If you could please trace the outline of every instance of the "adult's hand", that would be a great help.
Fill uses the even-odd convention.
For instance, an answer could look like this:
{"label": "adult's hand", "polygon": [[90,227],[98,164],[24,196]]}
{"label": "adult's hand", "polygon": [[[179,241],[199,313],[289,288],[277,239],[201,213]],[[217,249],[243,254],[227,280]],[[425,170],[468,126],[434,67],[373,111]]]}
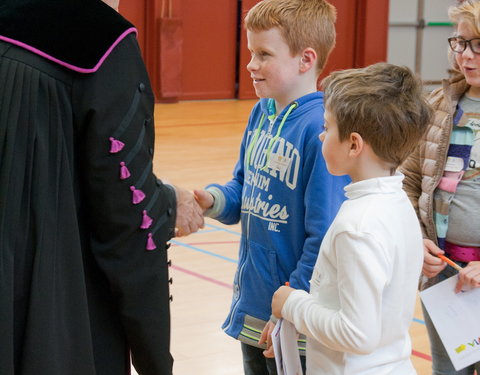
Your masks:
{"label": "adult's hand", "polygon": [[444,254],[444,251],[439,248],[434,242],[429,239],[424,239],[424,261],[423,265],[422,272],[426,277],[430,278],[435,276],[441,272],[445,268],[447,264],[435,255]]}
{"label": "adult's hand", "polygon": [[196,231],[204,226],[203,210],[196,201],[193,193],[185,189],[175,186],[177,203],[176,224],[175,237],[185,236]]}

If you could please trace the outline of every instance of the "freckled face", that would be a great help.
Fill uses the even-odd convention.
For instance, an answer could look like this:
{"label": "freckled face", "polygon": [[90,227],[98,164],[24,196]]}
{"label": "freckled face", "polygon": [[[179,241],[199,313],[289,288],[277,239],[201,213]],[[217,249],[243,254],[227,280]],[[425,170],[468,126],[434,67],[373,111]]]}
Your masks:
{"label": "freckled face", "polygon": [[299,79],[300,65],[301,56],[292,56],[289,47],[285,41],[278,28],[273,28],[268,30],[257,32],[247,30],[248,47],[251,53],[251,59],[246,68],[250,73],[257,96],[261,98],[274,98],[282,107],[297,99],[297,87]]}

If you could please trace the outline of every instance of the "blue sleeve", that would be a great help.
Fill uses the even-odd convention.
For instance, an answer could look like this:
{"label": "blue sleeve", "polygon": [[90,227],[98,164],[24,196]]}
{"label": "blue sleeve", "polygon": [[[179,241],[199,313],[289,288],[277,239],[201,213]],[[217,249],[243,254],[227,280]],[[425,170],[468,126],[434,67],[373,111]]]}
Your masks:
{"label": "blue sleeve", "polygon": [[343,187],[350,182],[350,178],[346,176],[337,177],[330,174],[327,169],[322,153],[322,144],[317,135],[312,134],[305,148],[303,174],[303,180],[305,188],[304,196],[305,216],[304,215],[305,239],[302,255],[297,264],[297,268],[290,275],[290,285],[294,288],[301,289],[309,291],[309,283],[322,241],[329,227],[336,215],[342,203],[345,199],[344,191]]}

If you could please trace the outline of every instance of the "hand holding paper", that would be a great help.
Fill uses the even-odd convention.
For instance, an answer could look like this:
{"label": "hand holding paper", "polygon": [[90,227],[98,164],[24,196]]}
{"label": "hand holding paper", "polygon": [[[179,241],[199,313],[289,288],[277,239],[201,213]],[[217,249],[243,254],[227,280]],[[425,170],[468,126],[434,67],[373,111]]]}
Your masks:
{"label": "hand holding paper", "polygon": [[272,333],[275,327],[275,323],[271,321],[269,321],[265,326],[262,332],[260,339],[258,343],[261,345],[261,344],[266,343],[266,350],[264,350],[263,355],[267,358],[274,358],[274,350],[272,344]]}
{"label": "hand holding paper", "polygon": [[461,293],[455,293],[455,289],[457,284],[457,274],[421,292],[420,296],[424,305],[427,310],[434,325],[454,366],[457,371],[468,366],[473,363],[480,361],[480,342],[477,340],[480,335],[480,321],[478,318],[478,311],[480,308],[480,289],[478,288]]}
{"label": "hand holding paper", "polygon": [[458,276],[458,281],[456,285],[455,292],[458,293],[463,289],[468,288],[468,289],[475,288],[480,288],[480,261],[473,261],[468,263],[466,267],[460,269]]}

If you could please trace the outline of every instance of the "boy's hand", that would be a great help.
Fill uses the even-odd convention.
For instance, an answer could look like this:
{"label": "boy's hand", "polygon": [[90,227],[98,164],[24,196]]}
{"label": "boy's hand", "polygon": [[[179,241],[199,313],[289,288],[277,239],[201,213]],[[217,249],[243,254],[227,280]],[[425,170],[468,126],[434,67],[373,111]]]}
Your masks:
{"label": "boy's hand", "polygon": [[274,328],[275,328],[275,324],[271,321],[269,321],[265,326],[261,335],[259,342],[258,342],[260,345],[264,343],[267,345],[266,350],[263,351],[263,355],[267,358],[274,358],[274,350],[273,350],[271,334]]}
{"label": "boy's hand", "polygon": [[480,287],[480,261],[472,261],[465,267],[460,271],[459,270],[458,281],[456,285],[455,292],[458,293],[464,288],[468,289]]}
{"label": "boy's hand", "polygon": [[205,190],[194,190],[195,199],[204,212],[212,207],[214,203],[214,199],[212,195],[213,194],[211,194]]}
{"label": "boy's hand", "polygon": [[294,289],[288,286],[281,286],[274,294],[272,300],[272,312],[275,317],[280,318],[282,317],[281,312],[284,305],[287,299],[291,292],[292,292],[296,289]]}
{"label": "boy's hand", "polygon": [[423,274],[429,278],[436,276],[439,273],[448,265],[435,255],[444,254],[444,251],[439,248],[434,242],[428,239],[424,239],[424,261],[422,271]]}

